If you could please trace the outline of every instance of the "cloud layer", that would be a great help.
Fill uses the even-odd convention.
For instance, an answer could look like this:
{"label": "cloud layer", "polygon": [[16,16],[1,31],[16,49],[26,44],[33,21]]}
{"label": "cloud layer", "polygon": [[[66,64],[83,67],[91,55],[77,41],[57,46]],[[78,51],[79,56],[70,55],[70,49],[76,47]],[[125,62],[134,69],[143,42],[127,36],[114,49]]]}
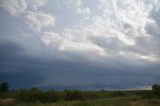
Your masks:
{"label": "cloud layer", "polygon": [[[16,76],[19,75],[25,76],[24,73],[31,73],[34,81],[32,85],[26,84],[26,86],[41,86],[45,87],[49,86],[68,87],[93,88],[93,89],[102,88],[116,89],[121,88],[127,89],[131,87],[135,88],[141,86],[150,86],[151,84],[160,82],[159,76],[160,74],[159,70],[160,58],[160,51],[159,47],[160,43],[160,20],[159,16],[160,8],[160,0],[132,0],[128,1],[124,0],[90,0],[86,1],[82,0],[57,0],[53,1],[41,0],[0,0],[0,11],[1,13],[0,18],[2,23],[0,26],[0,47],[4,52],[0,53],[1,70],[0,73],[3,77],[1,81],[5,80],[10,81],[14,86],[18,86],[22,82],[16,83]],[[12,79],[8,78],[11,73],[15,75]],[[127,85],[123,87],[121,84],[123,83]],[[13,54],[10,53],[12,49]],[[11,81],[15,79],[15,82]]]}

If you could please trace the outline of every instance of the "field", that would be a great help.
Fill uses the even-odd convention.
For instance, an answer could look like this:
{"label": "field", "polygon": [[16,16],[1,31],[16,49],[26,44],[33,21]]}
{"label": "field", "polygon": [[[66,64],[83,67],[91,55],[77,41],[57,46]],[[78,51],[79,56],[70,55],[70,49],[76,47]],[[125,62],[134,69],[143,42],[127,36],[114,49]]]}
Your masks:
{"label": "field", "polygon": [[[48,91],[44,91],[36,89],[32,89],[30,90],[25,90],[8,92],[2,93],[0,96],[1,100],[0,105],[3,106],[160,106],[160,92],[158,91],[154,91],[150,90],[146,91],[84,91],[74,90],[56,91],[52,90]],[[11,98],[7,100],[7,98]]]}

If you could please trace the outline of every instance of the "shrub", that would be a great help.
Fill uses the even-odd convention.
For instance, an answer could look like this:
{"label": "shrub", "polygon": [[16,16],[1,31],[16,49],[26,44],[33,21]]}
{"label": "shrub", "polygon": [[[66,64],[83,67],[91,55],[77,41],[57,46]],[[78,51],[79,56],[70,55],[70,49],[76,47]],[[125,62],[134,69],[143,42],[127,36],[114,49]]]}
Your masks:
{"label": "shrub", "polygon": [[152,86],[152,90],[159,90],[160,92],[160,85],[158,84],[156,84]]}
{"label": "shrub", "polygon": [[35,102],[40,101],[40,100],[43,96],[43,92],[40,90],[36,88],[33,88],[29,90],[22,90],[19,92],[18,99],[29,102]]}
{"label": "shrub", "polygon": [[65,92],[65,100],[84,100],[85,99],[83,93],[81,91],[77,90],[70,91],[68,90],[63,91]]}
{"label": "shrub", "polygon": [[9,86],[7,82],[5,82],[1,84],[0,87],[0,92],[4,92],[8,91],[9,87]]}
{"label": "shrub", "polygon": [[44,93],[42,98],[41,99],[42,102],[49,102],[47,103],[51,102],[55,102],[63,99],[63,94],[60,92],[52,90],[49,90]]}
{"label": "shrub", "polygon": [[18,99],[23,101],[30,102],[39,102],[37,101],[45,103],[54,102],[61,100],[62,100],[63,96],[61,92],[56,91],[52,90],[44,91],[41,90],[36,88],[33,88],[29,90],[22,90],[19,92]]}

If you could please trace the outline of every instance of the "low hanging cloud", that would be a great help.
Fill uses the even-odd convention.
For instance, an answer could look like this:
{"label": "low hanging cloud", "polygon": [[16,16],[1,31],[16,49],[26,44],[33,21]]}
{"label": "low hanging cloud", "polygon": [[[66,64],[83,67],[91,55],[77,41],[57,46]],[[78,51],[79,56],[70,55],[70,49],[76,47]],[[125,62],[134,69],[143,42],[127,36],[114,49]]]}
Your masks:
{"label": "low hanging cloud", "polygon": [[40,31],[44,28],[51,27],[55,26],[55,17],[49,14],[42,12],[28,12],[27,17],[26,15],[27,19],[28,22],[27,23],[34,31],[34,29],[38,31]]}

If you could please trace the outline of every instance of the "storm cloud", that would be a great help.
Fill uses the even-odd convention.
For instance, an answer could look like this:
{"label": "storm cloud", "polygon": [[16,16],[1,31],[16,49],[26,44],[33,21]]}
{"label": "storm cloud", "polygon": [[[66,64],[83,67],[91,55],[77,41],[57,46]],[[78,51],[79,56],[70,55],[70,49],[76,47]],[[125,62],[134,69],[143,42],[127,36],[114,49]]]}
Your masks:
{"label": "storm cloud", "polygon": [[[160,82],[160,51],[159,47],[160,43],[160,21],[159,17],[160,7],[160,0],[154,0],[153,1],[145,0],[138,1],[132,0],[128,1],[122,0],[120,3],[119,0],[93,0],[95,1],[90,0],[86,1],[82,0],[51,1],[43,0],[36,0],[32,4],[31,1],[22,0],[23,2],[5,0],[1,0],[0,5],[0,20],[1,24],[0,33],[0,82],[8,81],[14,88],[27,88],[35,86],[45,88],[64,89],[68,88],[87,89],[99,89],[103,88],[110,89],[127,89],[146,86],[150,86],[153,84]],[[21,11],[16,8],[22,8]]]}

